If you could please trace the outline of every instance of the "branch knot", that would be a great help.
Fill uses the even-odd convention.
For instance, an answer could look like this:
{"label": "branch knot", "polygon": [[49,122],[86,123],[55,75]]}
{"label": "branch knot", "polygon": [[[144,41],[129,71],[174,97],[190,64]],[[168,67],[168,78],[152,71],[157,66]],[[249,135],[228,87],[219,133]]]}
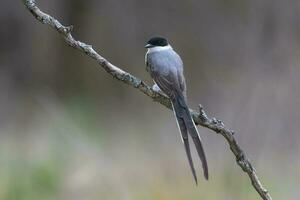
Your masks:
{"label": "branch knot", "polygon": [[[35,0],[23,0],[24,4],[34,17],[42,23],[50,26],[60,33],[64,38],[68,45],[84,53],[90,57],[94,59],[111,75],[115,78],[121,81],[138,89],[146,95],[170,109],[172,108],[169,98],[165,96],[154,91],[140,79],[128,73],[113,65],[101,56],[94,50],[93,50],[92,46],[76,40],[72,37],[71,33],[73,26],[68,27],[64,26],[57,20],[53,17],[39,10],[35,3]],[[230,146],[231,150],[236,157],[236,161],[242,169],[242,170],[246,172],[251,180],[253,186],[259,194],[264,200],[272,200],[272,199],[268,192],[264,188],[260,182],[255,172],[255,170],[247,159],[233,136],[234,132],[227,129],[222,121],[215,118],[210,119],[205,112],[202,106],[203,105],[199,105],[199,113],[195,111],[191,110],[192,116],[196,124],[207,128],[217,133],[220,133],[227,141]]]}

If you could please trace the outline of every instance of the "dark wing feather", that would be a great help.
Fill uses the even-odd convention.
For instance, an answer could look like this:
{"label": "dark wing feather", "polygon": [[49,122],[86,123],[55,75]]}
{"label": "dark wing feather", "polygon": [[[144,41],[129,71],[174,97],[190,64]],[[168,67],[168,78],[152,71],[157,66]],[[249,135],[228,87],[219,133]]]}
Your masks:
{"label": "dark wing feather", "polygon": [[[168,76],[154,76],[155,81],[162,90],[165,93],[169,96],[172,102],[174,111],[175,111],[177,121],[182,135],[184,135],[183,130],[187,130],[192,138],[196,148],[199,157],[202,163],[203,170],[205,179],[208,179],[208,169],[207,162],[202,143],[196,127],[190,114],[189,109],[186,103],[185,96],[181,90],[179,82],[175,74],[169,73]],[[191,156],[190,155],[190,150],[188,146],[188,142],[183,136],[183,140],[191,169],[196,182],[198,181],[195,177],[194,168]],[[175,81],[170,81],[173,79]],[[183,127],[182,123],[184,125],[184,129]]]}
{"label": "dark wing feather", "polygon": [[[183,73],[183,69],[182,62],[179,56],[172,50],[173,57],[171,57],[176,59],[170,59],[169,55],[158,54],[152,55],[149,61],[150,57],[146,57],[146,63],[152,77],[155,82],[160,88],[171,100],[175,114],[176,119],[180,130],[189,162],[194,178],[197,184],[197,179],[191,155],[190,150],[187,131],[192,138],[197,150],[197,152],[201,160],[205,178],[208,179],[208,170],[207,163],[204,151],[199,134],[191,116],[189,109],[186,102],[186,87]],[[153,58],[156,56],[155,60]]]}

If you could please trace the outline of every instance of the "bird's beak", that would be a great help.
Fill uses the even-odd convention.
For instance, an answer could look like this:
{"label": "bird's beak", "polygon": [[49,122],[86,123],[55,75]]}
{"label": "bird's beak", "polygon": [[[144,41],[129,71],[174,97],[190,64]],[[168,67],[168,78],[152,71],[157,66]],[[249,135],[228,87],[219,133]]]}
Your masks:
{"label": "bird's beak", "polygon": [[146,43],[145,48],[150,48],[154,46],[150,44],[149,44],[147,44]]}

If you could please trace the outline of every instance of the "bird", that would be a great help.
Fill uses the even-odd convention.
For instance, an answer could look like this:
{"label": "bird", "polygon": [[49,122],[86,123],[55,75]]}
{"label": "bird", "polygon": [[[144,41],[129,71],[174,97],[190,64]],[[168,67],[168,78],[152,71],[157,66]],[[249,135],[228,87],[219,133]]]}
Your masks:
{"label": "bird", "polygon": [[191,154],[189,143],[189,137],[191,137],[193,141],[200,159],[202,163],[203,173],[206,180],[209,178],[207,161],[201,139],[190,112],[187,103],[186,88],[186,84],[183,69],[183,62],[181,58],[174,50],[165,37],[157,36],[149,39],[145,46],[147,50],[145,57],[146,69],[149,73],[155,84],[152,88],[156,91],[160,91],[169,97],[177,123],[181,137],[186,153],[191,171],[196,184],[198,184],[197,177]]}

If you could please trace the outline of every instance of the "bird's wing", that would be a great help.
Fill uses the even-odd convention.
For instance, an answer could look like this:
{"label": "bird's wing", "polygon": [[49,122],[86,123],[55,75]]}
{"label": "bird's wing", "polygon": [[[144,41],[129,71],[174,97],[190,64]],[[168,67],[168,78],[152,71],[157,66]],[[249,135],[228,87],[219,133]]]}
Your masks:
{"label": "bird's wing", "polygon": [[146,57],[146,63],[152,78],[159,87],[171,100],[176,119],[180,130],[182,139],[184,143],[187,155],[192,172],[196,182],[197,183],[196,175],[191,156],[188,139],[188,133],[192,138],[202,163],[205,178],[208,179],[208,170],[207,163],[201,140],[200,136],[194,123],[188,108],[186,101],[186,95],[185,97],[186,89],[185,82],[183,72],[183,65],[181,60],[179,56],[173,51],[169,52],[152,54]]}
{"label": "bird's wing", "polygon": [[[178,77],[184,77],[177,74],[179,73],[175,73],[171,71],[166,75],[162,76],[161,74],[154,74],[153,78],[158,85],[164,93],[168,95],[172,102],[173,107],[176,117],[177,122],[181,133],[182,139],[184,143],[186,152],[188,157],[190,166],[196,182],[198,181],[195,177],[194,169],[192,161],[190,154],[190,150],[188,146],[187,131],[192,138],[194,143],[199,157],[202,163],[202,166],[205,178],[208,179],[208,169],[207,162],[203,147],[200,136],[192,118],[189,109],[187,105],[185,95],[183,90],[182,92],[182,87],[185,87],[185,83],[182,84]],[[186,139],[185,137],[186,134]],[[183,80],[184,83],[184,79]]]}

